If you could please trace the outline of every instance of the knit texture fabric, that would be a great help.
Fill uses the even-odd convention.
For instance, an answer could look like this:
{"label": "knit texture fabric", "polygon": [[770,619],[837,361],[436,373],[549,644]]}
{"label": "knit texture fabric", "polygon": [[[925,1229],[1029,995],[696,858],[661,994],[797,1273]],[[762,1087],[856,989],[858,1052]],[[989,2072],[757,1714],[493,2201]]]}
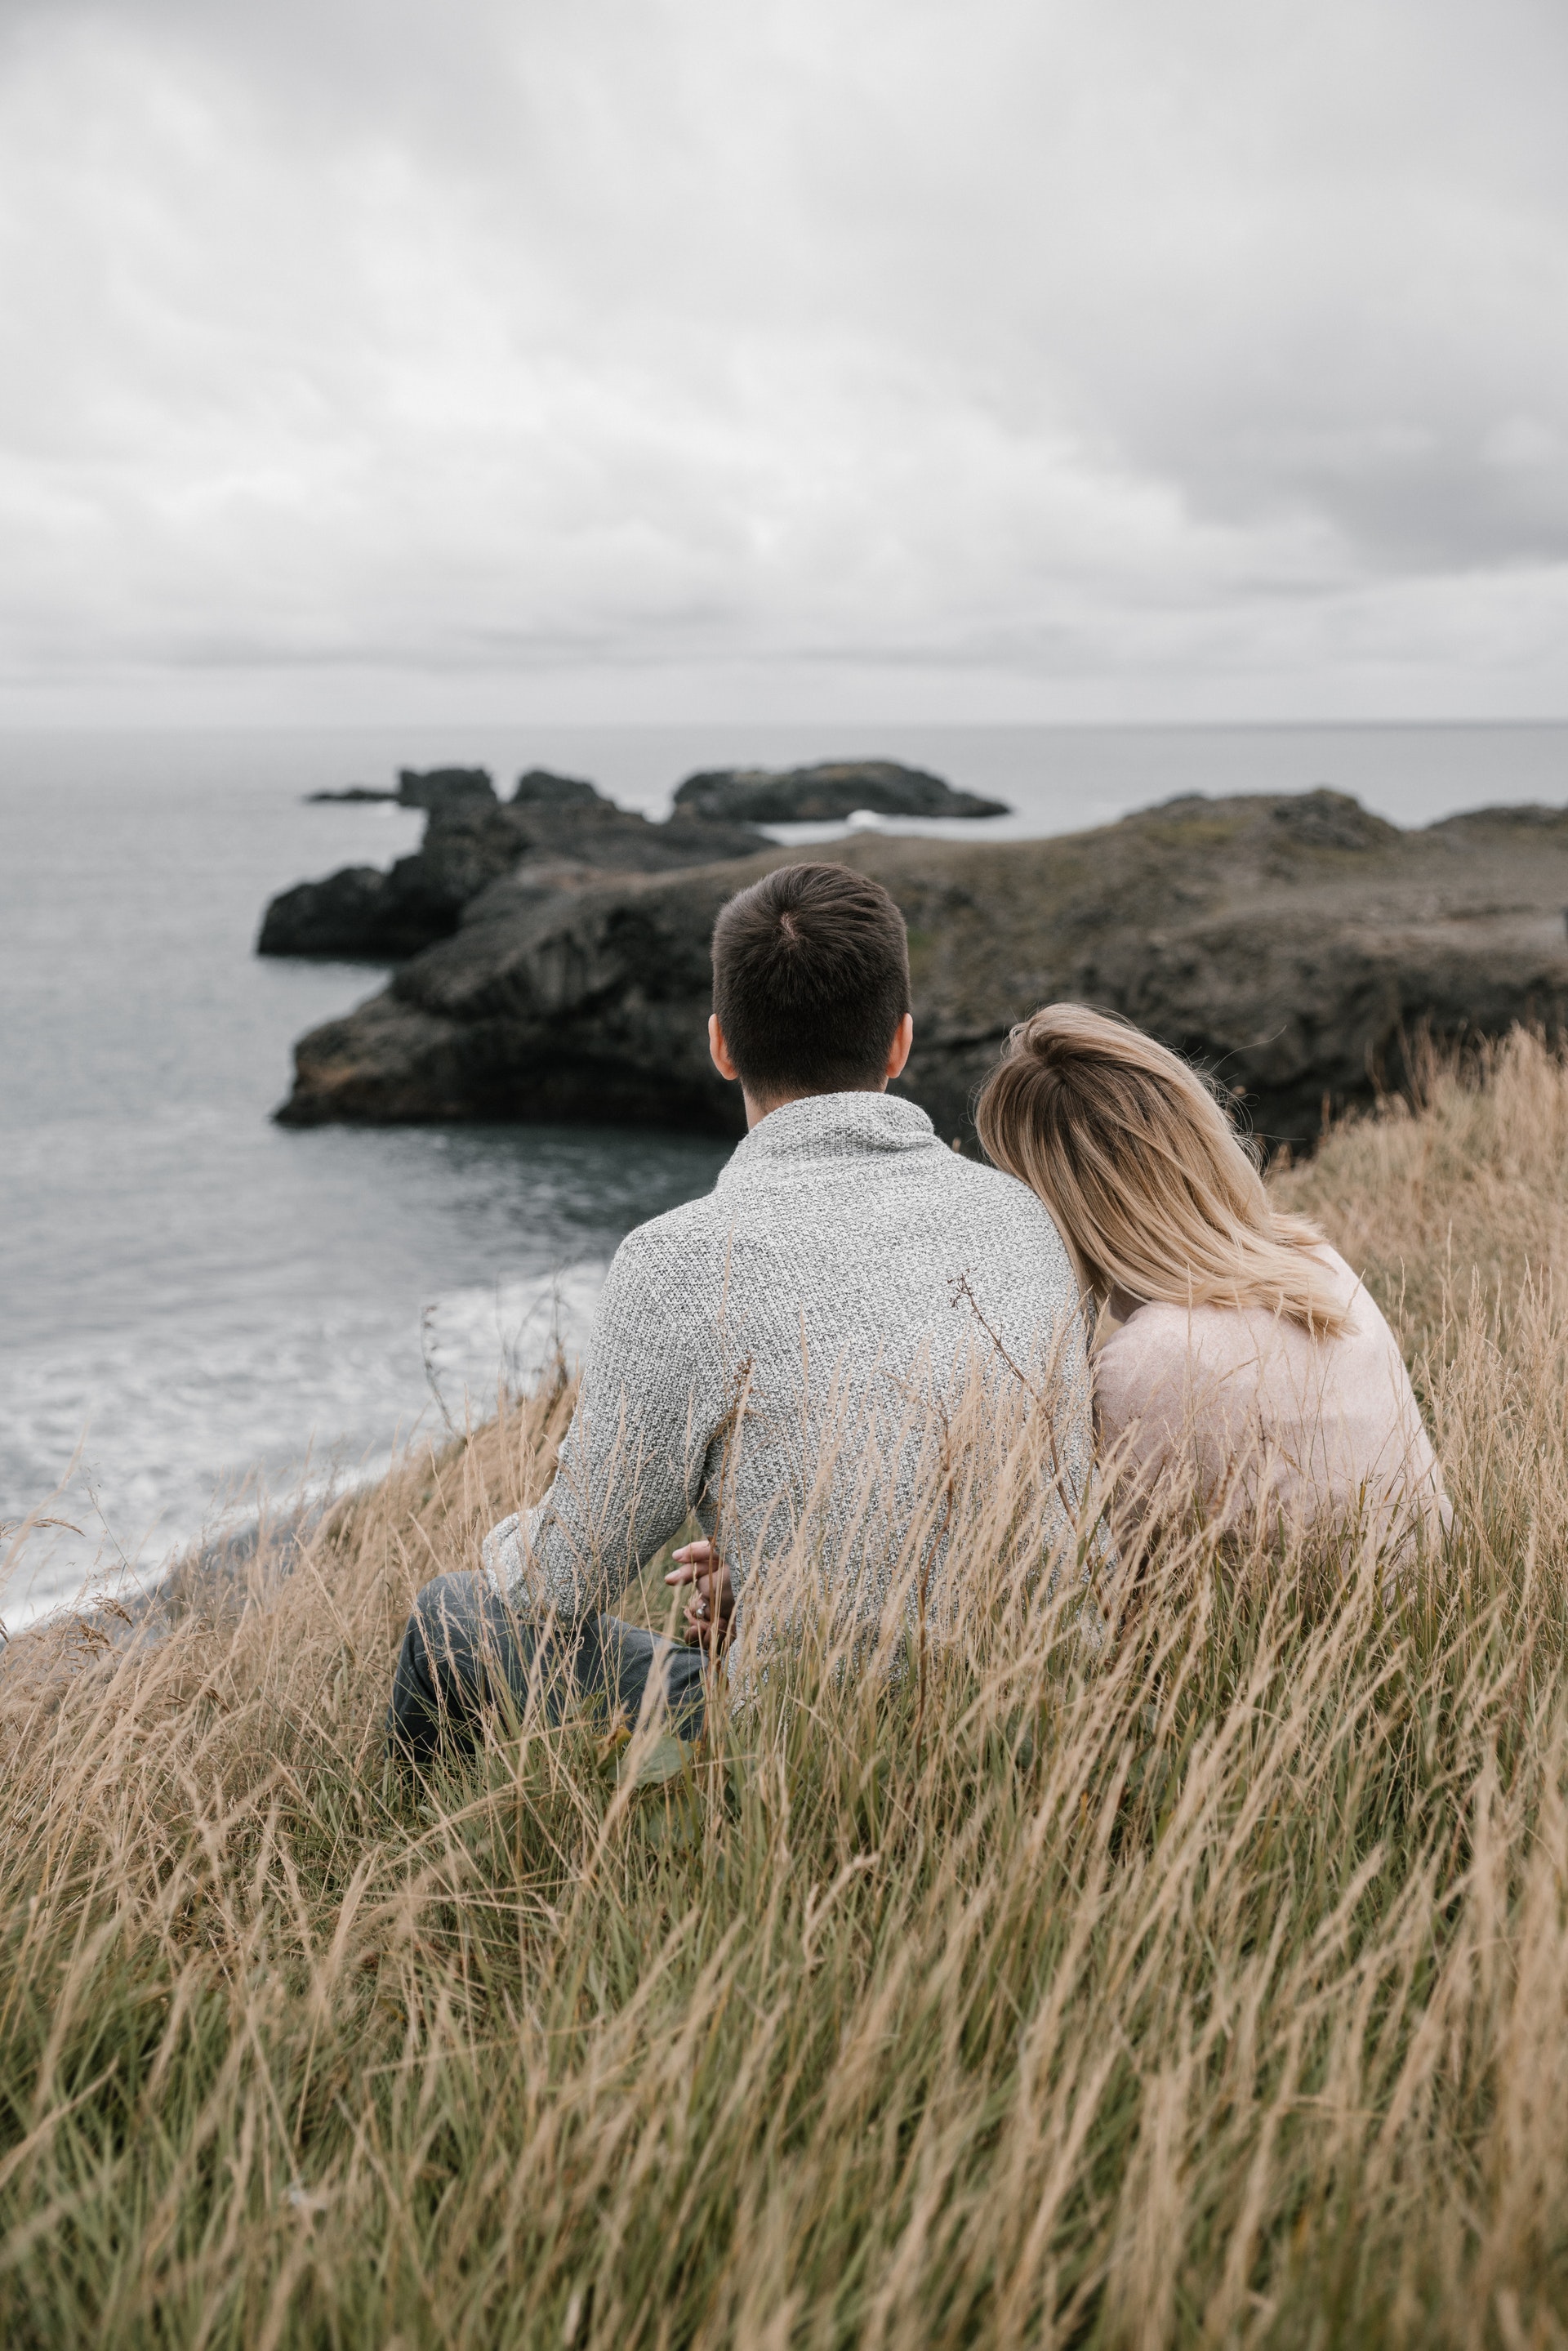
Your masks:
{"label": "knit texture fabric", "polygon": [[737,1597],[736,1635],[764,1599],[769,1567],[805,1533],[844,1603],[866,1624],[879,1618],[949,1405],[981,1376],[1012,1388],[1033,1383],[1051,1419],[1052,1487],[1039,1507],[1043,1554],[1070,1531],[1092,1468],[1092,1406],[1083,1316],[1069,1259],[1049,1213],[1028,1187],[945,1146],[918,1106],[881,1093],[814,1095],[773,1111],[739,1144],[711,1195],[637,1228],[616,1252],[603,1291],[576,1413],[549,1492],[530,1514],[503,1520],[483,1543],[483,1562],[519,1610],[572,1620],[607,1610],[631,1576],[694,1515],[729,1565]]}

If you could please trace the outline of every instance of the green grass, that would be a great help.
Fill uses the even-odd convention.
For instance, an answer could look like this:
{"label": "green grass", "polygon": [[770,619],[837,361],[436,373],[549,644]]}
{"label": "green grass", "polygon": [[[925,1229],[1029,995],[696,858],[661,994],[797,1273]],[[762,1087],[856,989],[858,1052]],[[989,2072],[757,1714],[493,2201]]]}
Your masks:
{"label": "green grass", "polygon": [[845,1679],[812,1643],[674,1780],[639,1787],[639,1757],[587,1723],[496,1738],[475,1767],[414,1798],[382,1771],[378,1740],[395,1636],[420,1582],[472,1556],[478,1531],[544,1484],[571,1395],[543,1395],[336,1511],[296,1567],[221,1601],[195,1588],[161,1646],[107,1652],[66,1627],[14,1643],[0,1684],[6,1802],[0,1848],[0,2336],[7,2346],[1339,2344],[1557,2344],[1568,2329],[1568,1322],[1553,1282],[1568,1177],[1568,1081],[1523,1040],[1474,1088],[1437,1074],[1426,1112],[1351,1128],[1281,1182],[1400,1303],[1456,1507],[1454,1543],[1387,1609],[1375,1557],[1219,1555],[1195,1534],[1168,1541],[1096,1648],[1070,1598],[997,1586],[987,1530],[971,1527],[973,1613],[919,1677]]}

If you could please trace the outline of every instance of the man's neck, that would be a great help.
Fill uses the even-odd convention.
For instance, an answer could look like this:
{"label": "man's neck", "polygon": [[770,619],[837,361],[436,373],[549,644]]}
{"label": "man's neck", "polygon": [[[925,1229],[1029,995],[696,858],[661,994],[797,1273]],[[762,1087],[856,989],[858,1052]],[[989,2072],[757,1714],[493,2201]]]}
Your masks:
{"label": "man's neck", "polygon": [[887,1093],[888,1081],[885,1076],[873,1086],[807,1086],[804,1093],[770,1093],[765,1102],[759,1102],[741,1085],[741,1101],[745,1103],[745,1129],[748,1133],[774,1115],[774,1110],[786,1110],[790,1102],[820,1102],[826,1093]]}
{"label": "man's neck", "polygon": [[888,1081],[885,1078],[874,1085],[852,1089],[815,1089],[774,1094],[763,1099],[755,1098],[742,1087],[742,1098],[749,1132],[774,1112],[796,1102],[820,1098],[827,1092],[855,1091],[869,1093],[886,1093]]}

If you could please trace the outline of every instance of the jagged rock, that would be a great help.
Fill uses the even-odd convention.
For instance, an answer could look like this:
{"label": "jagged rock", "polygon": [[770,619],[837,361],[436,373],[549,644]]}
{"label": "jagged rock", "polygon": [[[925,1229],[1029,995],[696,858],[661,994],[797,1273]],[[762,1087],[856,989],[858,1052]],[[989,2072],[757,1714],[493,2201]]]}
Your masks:
{"label": "jagged rock", "polygon": [[281,893],[266,908],[257,944],[257,953],[397,961],[455,933],[466,909],[488,887],[524,866],[568,875],[576,868],[620,872],[657,872],[755,853],[765,837],[749,826],[701,820],[684,811],[663,824],[619,809],[588,784],[535,769],[523,776],[513,801],[500,805],[482,771],[441,770],[414,781],[424,788],[455,777],[481,775],[484,789],[434,793],[421,849],[397,861],[388,873],[359,865]]}
{"label": "jagged rock", "polygon": [[584,808],[600,801],[602,797],[594,784],[587,780],[564,777],[544,768],[531,768],[520,776],[512,797],[512,805],[556,808],[568,807]]}
{"label": "jagged rock", "polygon": [[369,867],[347,868],[317,883],[304,883],[273,899],[265,913],[257,946],[258,954],[327,956],[392,961],[412,955],[456,929],[463,906],[490,883],[512,869],[529,845],[506,821],[506,811],[475,803],[431,811],[421,850],[396,861],[389,873]]}
{"label": "jagged rock", "polygon": [[705,1127],[732,1123],[729,1096],[707,1061],[708,938],[719,907],[738,883],[780,860],[778,852],[740,865],[706,866],[673,878],[649,875],[524,895],[523,875],[488,893],[458,935],[413,960],[379,998],[300,1040],[296,1091],[279,1114],[286,1123],[307,1124],[336,1118],[378,1122],[491,1115],[660,1123],[686,1117]]}
{"label": "jagged rock", "polygon": [[830,762],[793,770],[727,769],[697,773],[686,778],[674,793],[675,809],[714,819],[738,820],[755,824],[841,820],[863,810],[884,815],[978,819],[1011,813],[1006,804],[955,789],[935,775],[889,761]]}
{"label": "jagged rock", "polygon": [[[1519,1019],[1559,1027],[1568,1015],[1568,816],[1539,824],[1485,814],[1406,835],[1331,793],[1293,799],[1183,799],[1094,831],[1050,841],[962,843],[862,835],[815,853],[876,873],[897,897],[909,925],[917,1044],[900,1089],[928,1107],[944,1134],[972,1139],[967,1106],[1012,1023],[1042,1002],[1071,997],[1120,1011],[1222,1075],[1265,1142],[1311,1143],[1324,1109],[1370,1100],[1377,1082],[1400,1080],[1406,1040],[1425,1025],[1439,1035],[1499,1033]],[[753,876],[800,853],[774,849],[745,862],[608,882],[578,872],[575,888],[518,889],[522,875],[493,884],[472,904],[459,934],[406,964],[383,995],[300,1040],[294,1092],[278,1114],[290,1123],[485,1117],[694,1123],[736,1133],[741,1105],[708,1064],[709,936],[720,904]]]}
{"label": "jagged rock", "polygon": [[1392,847],[1401,838],[1398,829],[1365,808],[1351,796],[1322,787],[1281,799],[1272,809],[1269,820],[1272,832],[1293,845],[1356,851]]}
{"label": "jagged rock", "polygon": [[421,771],[400,768],[397,799],[401,805],[441,813],[495,805],[496,797],[492,778],[486,769],[450,768]]}
{"label": "jagged rock", "polygon": [[[386,952],[385,941],[394,931],[389,903],[393,877],[372,866],[346,867],[318,882],[301,883],[275,897],[266,909],[258,943],[259,954],[277,956],[330,955],[353,959],[379,960]],[[428,944],[429,933],[418,935],[418,946]]]}

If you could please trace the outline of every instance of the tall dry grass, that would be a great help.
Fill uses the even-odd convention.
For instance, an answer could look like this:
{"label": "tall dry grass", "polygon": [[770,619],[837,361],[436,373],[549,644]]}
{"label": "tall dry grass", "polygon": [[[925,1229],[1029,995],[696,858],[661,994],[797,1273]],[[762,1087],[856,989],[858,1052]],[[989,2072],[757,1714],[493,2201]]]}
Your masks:
{"label": "tall dry grass", "polygon": [[[472,1771],[412,1800],[382,1772],[379,1739],[393,1645],[414,1591],[545,1479],[571,1395],[545,1393],[332,1514],[286,1575],[259,1563],[243,1591],[188,1584],[165,1639],[110,1649],[71,1627],[15,1643],[0,1684],[5,1803],[0,1858],[0,2334],[7,2345],[380,2345],[1555,2344],[1568,2336],[1568,1312],[1557,1280],[1568,1185],[1568,1074],[1529,1038],[1515,1038],[1473,1082],[1434,1070],[1424,1107],[1343,1131],[1280,1186],[1362,1263],[1407,1336],[1456,1507],[1453,1545],[1387,1608],[1376,1558],[1216,1557],[1196,1535],[1170,1535],[1098,1649],[1085,1639],[1075,1588],[981,1611],[920,1677],[836,1677],[808,1640],[692,1765],[649,1788],[592,1722],[496,1738]],[[984,1528],[958,1526],[959,1562],[989,1591]]]}

